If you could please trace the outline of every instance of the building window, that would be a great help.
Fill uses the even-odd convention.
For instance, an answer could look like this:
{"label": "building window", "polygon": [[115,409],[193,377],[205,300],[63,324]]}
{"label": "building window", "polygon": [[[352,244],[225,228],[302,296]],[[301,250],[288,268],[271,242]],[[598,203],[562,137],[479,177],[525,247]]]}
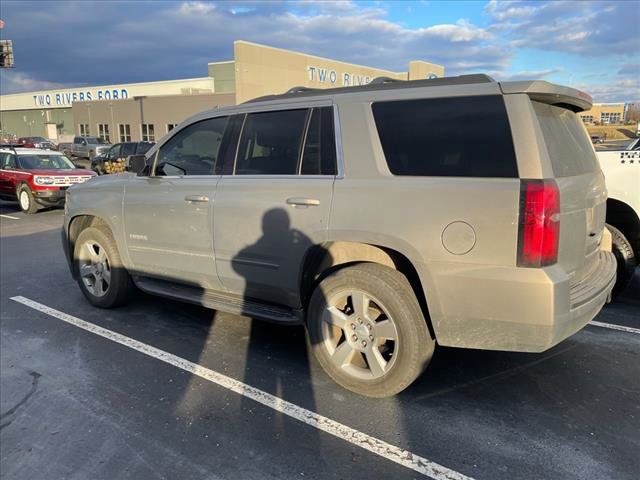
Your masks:
{"label": "building window", "polygon": [[593,115],[582,115],[581,117],[583,122],[587,124],[591,124],[594,122],[594,118]]}
{"label": "building window", "polygon": [[167,133],[168,133],[174,129],[178,124],[174,123],[170,123],[168,124],[167,125]]}
{"label": "building window", "polygon": [[109,125],[107,124],[98,124],[98,136],[104,140],[105,142],[110,143],[110,134]]}
{"label": "building window", "polygon": [[601,112],[600,117],[600,119],[601,123],[606,124],[611,124],[620,123],[621,121],[621,113],[617,112]]}
{"label": "building window", "polygon": [[131,136],[130,125],[128,124],[120,124],[119,127],[119,138],[120,142],[130,142],[131,140]]}
{"label": "building window", "polygon": [[89,124],[79,124],[79,135],[83,137],[91,136],[90,135]]}
{"label": "building window", "polygon": [[142,141],[155,142],[154,125],[152,124],[142,124]]}

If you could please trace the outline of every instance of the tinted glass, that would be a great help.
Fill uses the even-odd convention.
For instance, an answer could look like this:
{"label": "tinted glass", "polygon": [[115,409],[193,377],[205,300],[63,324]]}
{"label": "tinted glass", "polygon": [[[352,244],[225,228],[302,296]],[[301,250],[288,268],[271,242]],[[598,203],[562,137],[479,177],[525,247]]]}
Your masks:
{"label": "tinted glass", "polygon": [[333,111],[331,107],[313,108],[307,132],[304,148],[301,170],[302,175],[336,175],[336,155],[335,140],[333,120]]}
{"label": "tinted glass", "polygon": [[389,169],[395,175],[422,176],[490,177],[518,177],[517,166],[510,128],[502,96],[475,96],[383,102],[374,103],[372,107],[379,136]]}
{"label": "tinted glass", "polygon": [[189,175],[213,175],[221,142],[228,122],[228,117],[220,117],[199,122],[186,127],[176,134],[164,145],[160,148],[155,169],[155,175],[168,175],[172,176]]}
{"label": "tinted glass", "polygon": [[582,122],[576,113],[566,109],[538,102],[532,102],[545,142],[555,176],[564,177],[599,171],[600,167],[589,136]]}
{"label": "tinted glass", "polygon": [[121,155],[125,157],[128,156],[136,154],[136,144],[134,143],[124,143],[123,145],[122,143],[122,148]]}
{"label": "tinted glass", "polygon": [[308,109],[271,112],[247,114],[240,141],[236,163],[236,175],[270,175],[297,174],[302,140]]}
{"label": "tinted glass", "polygon": [[145,154],[154,144],[155,143],[147,142],[143,142],[137,144],[136,154]]}
{"label": "tinted glass", "polygon": [[15,169],[16,165],[15,156],[11,154],[7,153],[0,153],[0,168],[4,168]]}
{"label": "tinted glass", "polygon": [[120,155],[120,151],[121,145],[115,145],[114,147],[110,148],[106,156],[108,159],[113,160],[117,159]]}

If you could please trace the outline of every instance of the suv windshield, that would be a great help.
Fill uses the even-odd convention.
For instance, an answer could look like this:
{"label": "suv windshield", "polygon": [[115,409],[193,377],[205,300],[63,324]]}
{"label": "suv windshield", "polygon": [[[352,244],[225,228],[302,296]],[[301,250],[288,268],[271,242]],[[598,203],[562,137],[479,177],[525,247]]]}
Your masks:
{"label": "suv windshield", "polygon": [[18,163],[21,169],[74,169],[75,167],[73,163],[64,155],[44,155],[33,154],[29,155],[18,155]]}

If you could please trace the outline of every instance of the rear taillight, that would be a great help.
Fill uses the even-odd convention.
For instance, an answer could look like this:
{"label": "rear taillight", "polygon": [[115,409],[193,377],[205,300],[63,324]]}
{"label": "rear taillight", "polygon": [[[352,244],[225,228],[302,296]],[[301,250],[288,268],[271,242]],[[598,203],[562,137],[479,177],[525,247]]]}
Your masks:
{"label": "rear taillight", "polygon": [[519,227],[518,262],[518,266],[527,267],[539,267],[553,264],[557,262],[558,251],[560,220],[560,203],[559,192],[556,182],[552,180],[522,180],[521,187]]}

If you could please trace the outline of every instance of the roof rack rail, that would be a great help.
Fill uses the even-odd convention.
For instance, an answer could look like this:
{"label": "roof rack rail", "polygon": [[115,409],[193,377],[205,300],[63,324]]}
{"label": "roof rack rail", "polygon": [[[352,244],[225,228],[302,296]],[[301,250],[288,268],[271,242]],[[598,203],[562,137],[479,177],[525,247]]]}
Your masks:
{"label": "roof rack rail", "polygon": [[447,77],[439,77],[428,79],[406,80],[400,80],[387,77],[378,77],[368,84],[356,86],[345,86],[330,88],[312,88],[300,86],[291,88],[286,92],[282,94],[277,94],[267,95],[248,100],[243,103],[252,103],[268,101],[272,100],[285,99],[289,96],[303,97],[321,95],[331,95],[382,90],[391,90],[409,88],[463,85],[483,83],[494,83],[495,79],[485,74],[468,74],[459,76]]}
{"label": "roof rack rail", "polygon": [[391,77],[384,76],[380,76],[375,78],[368,84],[371,85],[380,85],[389,83],[402,82],[403,80],[391,78]]}
{"label": "roof rack rail", "polygon": [[285,92],[284,94],[292,94],[306,92],[318,90],[313,88],[302,86],[294,86]]}

